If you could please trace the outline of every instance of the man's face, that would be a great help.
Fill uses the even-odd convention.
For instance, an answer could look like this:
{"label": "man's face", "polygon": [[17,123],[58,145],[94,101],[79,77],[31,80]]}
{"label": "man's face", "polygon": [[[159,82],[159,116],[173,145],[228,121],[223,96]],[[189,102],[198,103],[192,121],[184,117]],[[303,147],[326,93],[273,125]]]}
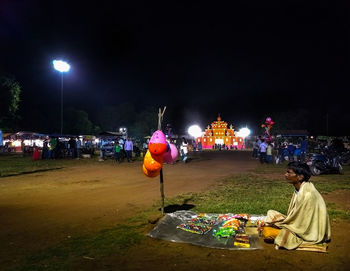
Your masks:
{"label": "man's face", "polygon": [[288,168],[285,174],[285,177],[288,182],[292,184],[295,184],[299,182],[303,179],[303,175],[297,175],[292,169]]}

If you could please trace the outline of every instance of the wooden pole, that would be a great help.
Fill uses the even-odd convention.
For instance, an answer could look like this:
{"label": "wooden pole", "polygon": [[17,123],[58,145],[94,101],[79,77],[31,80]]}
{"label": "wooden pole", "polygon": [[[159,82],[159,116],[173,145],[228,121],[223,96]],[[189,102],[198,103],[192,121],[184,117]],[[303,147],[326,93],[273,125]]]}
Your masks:
{"label": "wooden pole", "polygon": [[[161,210],[163,216],[164,214],[164,206],[165,198],[164,191],[164,187],[163,172],[161,168],[160,173],[160,184],[161,202]],[[166,108],[165,106],[162,113],[161,108],[159,108],[158,115],[158,130],[161,130],[161,124],[163,117],[163,116],[165,112]]]}

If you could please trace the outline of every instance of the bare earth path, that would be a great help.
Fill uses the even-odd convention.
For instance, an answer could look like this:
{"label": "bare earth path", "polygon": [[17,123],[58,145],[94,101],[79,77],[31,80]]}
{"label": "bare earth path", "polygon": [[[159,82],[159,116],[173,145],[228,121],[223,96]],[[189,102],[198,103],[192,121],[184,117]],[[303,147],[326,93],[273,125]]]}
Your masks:
{"label": "bare earth path", "polygon": [[[0,178],[0,267],[12,265],[17,260],[16,255],[24,254],[54,243],[76,234],[83,234],[113,225],[132,215],[134,211],[149,207],[160,198],[159,185],[159,178],[151,179],[144,176],[141,170],[141,162],[116,164],[111,161],[106,161],[98,164],[79,166],[59,170],[5,178]],[[250,157],[250,152],[210,152],[201,154],[201,158],[194,156],[192,162],[187,164],[164,165],[165,193],[166,197],[170,197],[187,192],[198,192],[206,190],[216,183],[221,177],[254,169],[258,162]],[[181,244],[176,244],[150,239],[144,248],[138,248],[130,252],[135,260],[139,256],[139,261],[132,260],[124,264],[131,270],[141,270],[145,264],[160,265],[156,257],[163,257],[166,250],[170,248],[172,256],[164,267],[156,270],[187,270],[195,257],[208,267],[213,263],[213,254],[225,267],[225,257],[234,252],[202,248]],[[334,270],[346,270],[345,266],[349,265],[349,258],[343,254],[350,245],[343,242],[350,242],[348,235],[349,223],[344,223],[333,236],[340,240],[335,244],[331,243],[330,249],[338,247],[337,257],[341,259],[334,264]],[[268,258],[271,263],[280,264],[279,259],[272,257],[276,253],[270,245],[263,253],[259,252],[244,253],[248,257],[247,262],[251,268],[257,270],[261,269],[252,268],[255,257],[263,262]],[[114,257],[102,266],[95,266],[93,262],[88,264],[80,270],[120,270],[124,268],[113,269],[119,257]],[[270,264],[261,264],[264,269],[270,269]],[[328,255],[321,255],[322,259],[327,262]],[[322,261],[316,265],[322,271]],[[183,255],[183,249],[187,249],[188,256]],[[337,236],[341,231],[345,236]],[[286,254],[288,259],[293,254]],[[185,262],[178,257],[185,257]],[[143,250],[142,257],[138,251]],[[197,252],[201,257],[193,255]],[[10,259],[7,255],[14,255]],[[158,250],[156,254],[153,250]]]}

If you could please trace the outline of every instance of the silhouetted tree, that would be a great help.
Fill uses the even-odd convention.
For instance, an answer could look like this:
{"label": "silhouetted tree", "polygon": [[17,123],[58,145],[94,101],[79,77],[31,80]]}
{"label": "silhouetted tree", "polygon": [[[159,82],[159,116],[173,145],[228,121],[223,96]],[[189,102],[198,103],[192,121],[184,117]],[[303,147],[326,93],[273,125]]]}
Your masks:
{"label": "silhouetted tree", "polygon": [[14,128],[19,117],[17,113],[19,108],[21,88],[20,84],[12,77],[8,76],[1,76],[0,81],[0,125],[4,129],[8,129],[10,130]]}
{"label": "silhouetted tree", "polygon": [[67,131],[68,134],[72,134],[76,135],[81,134],[94,134],[98,132],[99,128],[92,123],[89,119],[88,117],[88,113],[82,110],[77,109],[73,108],[69,108],[64,112],[65,114],[65,120],[64,124],[65,128],[64,130]]}

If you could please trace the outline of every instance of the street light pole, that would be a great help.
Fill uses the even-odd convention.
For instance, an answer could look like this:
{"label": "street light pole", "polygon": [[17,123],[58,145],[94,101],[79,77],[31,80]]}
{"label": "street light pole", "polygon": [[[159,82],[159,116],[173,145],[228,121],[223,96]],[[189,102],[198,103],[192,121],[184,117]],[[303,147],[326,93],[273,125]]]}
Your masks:
{"label": "street light pole", "polygon": [[64,72],[68,72],[70,70],[70,66],[67,62],[60,60],[54,60],[53,63],[55,69],[61,73],[61,119],[60,130],[60,134],[63,134],[63,74]]}
{"label": "street light pole", "polygon": [[60,133],[62,136],[63,132],[63,72],[61,72],[61,120]]}

